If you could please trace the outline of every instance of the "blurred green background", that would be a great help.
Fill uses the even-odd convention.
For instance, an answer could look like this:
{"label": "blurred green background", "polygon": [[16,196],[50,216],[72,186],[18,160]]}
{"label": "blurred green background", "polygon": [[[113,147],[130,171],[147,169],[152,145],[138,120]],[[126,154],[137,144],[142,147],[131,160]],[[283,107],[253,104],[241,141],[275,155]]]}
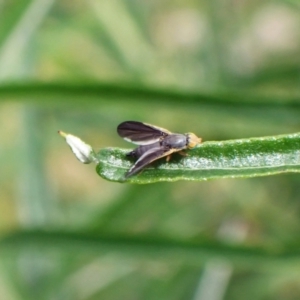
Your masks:
{"label": "blurred green background", "polygon": [[[0,134],[1,138],[0,151],[0,233],[2,237],[0,263],[0,300],[31,299],[71,300],[118,299],[185,299],[200,300],[271,299],[280,300],[300,299],[300,227],[299,176],[292,174],[260,178],[215,180],[207,182],[184,182],[137,185],[110,183],[97,176],[93,166],[79,163],[56,131],[61,130],[77,135],[97,149],[104,147],[134,147],[117,137],[116,126],[124,120],[138,120],[154,124],[176,132],[194,132],[205,140],[220,140],[300,132],[300,3],[295,0],[270,1],[244,0],[179,1],[95,0],[86,1],[20,0],[5,0],[0,2]],[[192,247],[199,242],[203,247]]]}

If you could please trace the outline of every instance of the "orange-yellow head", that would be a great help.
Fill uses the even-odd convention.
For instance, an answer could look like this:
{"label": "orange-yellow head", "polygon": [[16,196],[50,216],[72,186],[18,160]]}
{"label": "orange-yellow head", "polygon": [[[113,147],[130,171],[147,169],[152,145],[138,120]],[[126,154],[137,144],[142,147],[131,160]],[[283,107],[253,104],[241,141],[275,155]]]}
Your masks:
{"label": "orange-yellow head", "polygon": [[198,137],[193,133],[189,133],[187,134],[188,138],[188,142],[187,147],[190,149],[195,147],[202,142],[202,139]]}

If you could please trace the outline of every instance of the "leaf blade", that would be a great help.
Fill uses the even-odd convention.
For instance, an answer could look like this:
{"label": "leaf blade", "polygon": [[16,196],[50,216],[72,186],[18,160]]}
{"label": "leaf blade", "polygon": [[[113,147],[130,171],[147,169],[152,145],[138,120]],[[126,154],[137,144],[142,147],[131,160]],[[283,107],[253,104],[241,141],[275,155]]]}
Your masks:
{"label": "leaf blade", "polygon": [[172,262],[179,261],[188,264],[200,266],[209,259],[219,259],[220,257],[238,265],[251,265],[255,264],[256,268],[272,266],[281,267],[298,263],[300,258],[299,243],[263,246],[263,245],[248,246],[242,245],[232,245],[200,236],[195,240],[183,240],[163,237],[116,234],[97,232],[97,235],[90,233],[59,231],[21,231],[10,234],[0,240],[0,251],[2,255],[11,255],[23,249],[31,249],[36,248],[40,250],[47,249],[55,249],[69,253],[89,253],[98,255],[104,253],[112,253],[119,255],[136,259],[154,259]]}
{"label": "leaf blade", "polygon": [[[147,168],[141,173],[126,180],[126,182],[143,184],[164,181],[174,182],[180,180],[200,181],[218,178],[241,178],[273,175],[285,172],[300,172],[300,133],[284,135],[214,142],[205,142],[198,147],[188,152],[188,156],[184,157],[173,157],[169,163],[159,160]],[[109,181],[125,182],[124,175],[129,168],[134,163],[126,157],[127,150],[115,148],[106,148],[99,151],[97,155],[99,162],[96,169],[98,174]]]}

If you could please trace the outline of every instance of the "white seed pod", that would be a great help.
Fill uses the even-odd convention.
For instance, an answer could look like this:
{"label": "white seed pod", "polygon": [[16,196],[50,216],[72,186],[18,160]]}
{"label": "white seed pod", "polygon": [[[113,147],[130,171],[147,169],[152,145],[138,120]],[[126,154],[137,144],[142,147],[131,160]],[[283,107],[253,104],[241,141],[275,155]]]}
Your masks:
{"label": "white seed pod", "polygon": [[79,161],[85,164],[88,164],[92,162],[96,162],[96,159],[95,154],[91,146],[82,141],[81,139],[73,135],[66,133],[62,131],[58,131],[59,134],[63,137],[64,137],[67,143],[70,147],[72,151]]}

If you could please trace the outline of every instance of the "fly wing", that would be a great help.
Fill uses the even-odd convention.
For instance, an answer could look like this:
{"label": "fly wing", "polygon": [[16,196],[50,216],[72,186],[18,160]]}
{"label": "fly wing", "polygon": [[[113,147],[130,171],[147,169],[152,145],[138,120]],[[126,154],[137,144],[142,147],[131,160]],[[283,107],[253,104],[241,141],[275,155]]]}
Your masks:
{"label": "fly wing", "polygon": [[152,148],[158,147],[162,147],[160,142],[156,142],[151,144],[145,145],[141,145],[137,147],[137,148],[126,154],[128,156],[134,157],[135,159],[139,159],[144,153],[148,151]]}
{"label": "fly wing", "polygon": [[165,129],[153,126],[154,125],[146,124],[141,122],[133,121],[125,121],[118,126],[117,129],[118,134],[123,138],[128,141],[139,145],[148,145],[155,142],[159,141],[162,138],[170,134],[170,132]]}
{"label": "fly wing", "polygon": [[155,147],[150,149],[142,155],[139,158],[136,162],[127,173],[125,176],[127,178],[131,176],[136,174],[146,166],[152,162],[162,157],[169,155],[169,154],[174,151],[167,150],[162,147]]}

